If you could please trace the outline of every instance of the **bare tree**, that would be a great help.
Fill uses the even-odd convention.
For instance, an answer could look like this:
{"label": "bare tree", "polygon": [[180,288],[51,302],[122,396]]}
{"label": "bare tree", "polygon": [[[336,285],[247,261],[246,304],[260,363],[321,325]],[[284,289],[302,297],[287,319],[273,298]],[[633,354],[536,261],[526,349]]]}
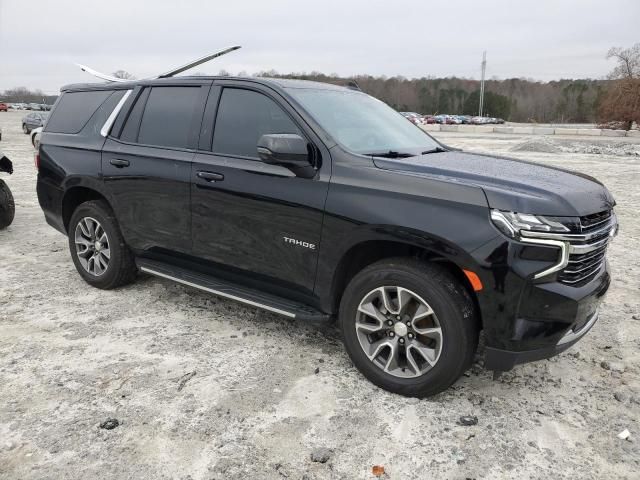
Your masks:
{"label": "bare tree", "polygon": [[607,54],[607,59],[615,58],[618,63],[614,69],[609,73],[609,78],[613,79],[636,78],[640,78],[640,43],[637,43],[630,48],[612,47]]}
{"label": "bare tree", "polygon": [[623,123],[626,129],[631,129],[634,122],[640,125],[640,42],[627,49],[619,48],[610,48],[606,58],[615,58],[618,63],[608,76],[614,81],[601,100],[599,107],[599,118],[601,122],[616,122]]}
{"label": "bare tree", "polygon": [[112,74],[114,77],[129,80],[134,80],[135,76],[124,70],[120,69],[121,70],[118,70]]}

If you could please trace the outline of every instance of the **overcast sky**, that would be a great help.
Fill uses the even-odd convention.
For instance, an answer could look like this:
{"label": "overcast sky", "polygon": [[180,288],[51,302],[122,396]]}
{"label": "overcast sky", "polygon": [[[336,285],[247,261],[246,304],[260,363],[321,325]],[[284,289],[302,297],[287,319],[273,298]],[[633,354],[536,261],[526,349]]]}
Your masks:
{"label": "overcast sky", "polygon": [[108,73],[124,68],[138,77],[150,76],[226,46],[238,44],[244,48],[195,70],[213,74],[224,68],[233,74],[273,69],[283,73],[319,71],[343,75],[364,74],[413,77],[430,76],[458,76],[479,79],[482,51],[487,50],[487,77],[525,77],[544,80],[564,78],[602,78],[614,65],[604,57],[610,46],[629,46],[640,41],[640,0],[537,0],[521,1],[478,0],[458,1],[349,0],[312,2],[302,0],[164,1],[107,0],[0,0],[0,90],[18,86],[43,89],[46,93],[55,93],[66,83],[94,81],[72,64],[78,62]]}

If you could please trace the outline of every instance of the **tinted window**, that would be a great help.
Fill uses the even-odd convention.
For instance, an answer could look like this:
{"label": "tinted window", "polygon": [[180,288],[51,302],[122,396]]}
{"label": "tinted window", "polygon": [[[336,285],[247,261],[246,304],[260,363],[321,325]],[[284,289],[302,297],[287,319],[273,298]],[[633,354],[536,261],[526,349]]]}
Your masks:
{"label": "tinted window", "polygon": [[137,142],[138,130],[139,129],[143,111],[150,90],[147,87],[139,96],[134,106],[131,110],[125,124],[120,137],[121,140],[131,142]]}
{"label": "tinted window", "polygon": [[257,158],[257,144],[260,137],[265,134],[276,133],[293,133],[300,134],[299,130],[286,113],[274,101],[262,94],[248,90],[226,88],[223,91],[216,120],[212,150],[218,153]]}
{"label": "tinted window", "polygon": [[152,88],[143,114],[138,137],[138,142],[142,144],[184,148],[188,147],[195,107],[200,95],[200,86],[196,87],[156,87]]}
{"label": "tinted window", "polygon": [[[112,89],[107,91],[99,91],[77,92],[64,93],[58,102],[47,124],[46,132],[65,133],[74,134],[79,133],[102,103],[113,93]],[[35,118],[37,114],[33,114]]]}

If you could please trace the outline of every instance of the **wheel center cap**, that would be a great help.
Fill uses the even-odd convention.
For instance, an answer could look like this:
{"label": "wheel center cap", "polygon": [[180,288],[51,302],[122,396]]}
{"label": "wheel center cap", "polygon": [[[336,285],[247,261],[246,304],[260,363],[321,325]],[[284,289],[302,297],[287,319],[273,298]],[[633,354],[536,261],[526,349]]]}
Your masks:
{"label": "wheel center cap", "polygon": [[96,251],[100,251],[102,248],[102,243],[98,241],[96,241],[94,245]]}
{"label": "wheel center cap", "polygon": [[396,335],[400,337],[404,337],[407,333],[408,331],[407,327],[404,323],[400,322],[397,322],[394,326],[394,331]]}

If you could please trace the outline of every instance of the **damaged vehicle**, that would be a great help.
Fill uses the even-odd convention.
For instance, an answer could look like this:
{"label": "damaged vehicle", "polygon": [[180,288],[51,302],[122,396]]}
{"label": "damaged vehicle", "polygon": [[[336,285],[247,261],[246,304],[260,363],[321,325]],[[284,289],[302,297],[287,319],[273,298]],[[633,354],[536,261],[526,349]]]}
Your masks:
{"label": "damaged vehicle", "polygon": [[[15,205],[12,193],[8,186],[4,181],[0,179],[0,229],[4,229],[12,223],[15,215]],[[0,151],[0,172],[11,174],[13,173],[13,166],[11,161]]]}
{"label": "damaged vehicle", "polygon": [[443,145],[387,105],[357,89],[305,81],[266,78],[180,77],[164,74],[155,79],[66,86],[43,130],[37,160],[37,194],[47,222],[68,237],[70,255],[80,276],[91,286],[110,290],[134,281],[140,271],[290,318],[315,322],[338,322],[347,352],[357,368],[375,385],[406,396],[429,396],[449,388],[471,365],[483,331],[485,368],[495,371],[509,370],[517,364],[551,357],[579,341],[598,321],[598,307],[611,283],[606,251],[618,227],[612,194],[600,182],[583,174],[503,157],[459,151]]}

